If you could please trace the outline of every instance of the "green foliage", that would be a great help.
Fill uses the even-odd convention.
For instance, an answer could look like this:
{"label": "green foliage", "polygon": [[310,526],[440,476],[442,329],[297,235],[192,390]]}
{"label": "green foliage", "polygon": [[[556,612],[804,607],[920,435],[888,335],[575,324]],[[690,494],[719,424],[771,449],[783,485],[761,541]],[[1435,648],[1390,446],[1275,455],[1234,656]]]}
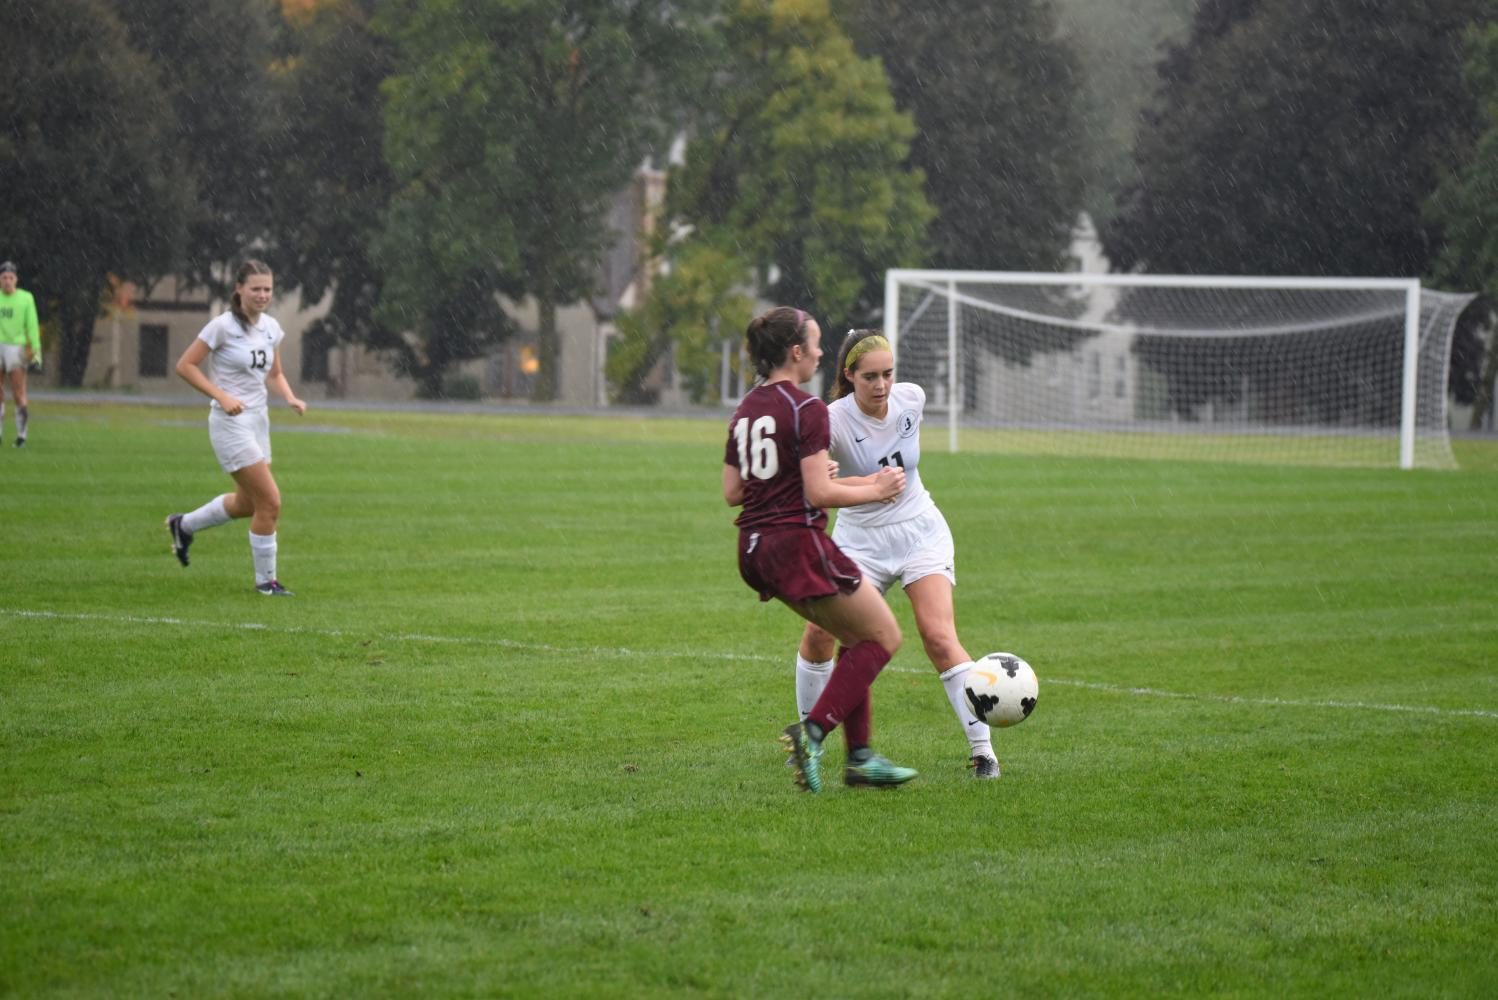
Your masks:
{"label": "green foliage", "polygon": [[671,271],[656,279],[643,307],[620,315],[617,323],[621,334],[607,361],[607,376],[620,403],[653,403],[658,392],[647,380],[662,358],[670,354],[694,401],[705,403],[716,399],[722,387],[719,383],[721,341],[733,338],[745,324],[753,303],[743,291],[753,269],[732,247],[696,240],[683,247],[673,258]]}
{"label": "green foliage", "polygon": [[483,398],[481,379],[473,375],[458,373],[449,373],[444,376],[440,388],[434,394],[428,395],[424,385],[418,388],[418,398],[433,400],[468,401],[477,401]]}
{"label": "green foliage", "polygon": [[[424,343],[423,372],[481,349],[506,333],[497,316],[471,308],[480,297],[533,295],[539,306],[537,398],[554,398],[557,386],[555,307],[590,295],[592,267],[608,234],[605,210],[668,124],[669,88],[699,25],[692,4],[650,0],[625,5],[599,0],[571,0],[561,4],[504,0],[389,0],[381,5],[379,24],[396,51],[396,72],[384,83],[387,158],[398,185],[376,256],[388,274],[380,315],[389,325],[417,330]],[[459,311],[475,320],[467,329],[453,329],[449,299],[469,303]]]}
{"label": "green foliage", "polygon": [[292,109],[280,103],[270,77],[276,22],[274,5],[264,0],[114,0],[133,43],[159,66],[159,80],[175,117],[175,135],[170,144],[171,154],[180,161],[191,196],[187,240],[176,248],[175,269],[188,283],[227,293],[235,265],[253,248],[264,246],[272,231],[276,166],[280,157],[298,155],[285,141],[286,116]]}
{"label": "green foliage", "polygon": [[[1465,67],[1465,79],[1480,110],[1482,127],[1465,159],[1444,176],[1426,208],[1433,219],[1443,227],[1445,242],[1432,270],[1432,280],[1447,287],[1483,291],[1486,307],[1473,312],[1491,328],[1498,309],[1498,21],[1474,26],[1469,35],[1469,53]],[[1471,427],[1480,428],[1494,405],[1494,389],[1498,379],[1498,333],[1490,332],[1486,349],[1471,325],[1459,331],[1458,345],[1453,351],[1450,377],[1455,398],[1472,404]]]}
{"label": "green foliage", "polygon": [[1486,453],[1485,471],[1434,474],[943,453],[927,446],[920,469],[957,537],[959,630],[971,653],[1013,649],[1036,665],[1042,690],[1035,715],[995,737],[1005,776],[981,786],[964,773],[967,748],[899,593],[890,596],[907,641],[874,686],[877,748],[923,773],[898,792],[794,792],[774,736],[790,720],[797,621],[784,607],[760,604],[736,576],[733,530],[710,467],[723,453],[722,422],[318,410],[272,413],[282,510],[279,569],[298,597],[270,602],[254,594],[243,522],[198,534],[187,570],[169,555],[161,516],[225,488],[205,442],[202,409],[33,403],[32,448],[6,457],[7,481],[25,483],[26,513],[13,524],[0,677],[0,992],[21,997],[797,997],[819,982],[831,993],[883,998],[1015,996],[1158,997],[1491,996],[1498,992],[1498,881],[1496,563],[1498,458],[1492,442],[1458,442]]}
{"label": "green foliage", "polygon": [[274,71],[278,102],[288,109],[274,166],[272,239],[268,255],[275,263],[279,292],[299,290],[305,302],[316,303],[331,295],[327,309],[302,334],[320,347],[354,342],[378,351],[392,352],[398,370],[409,371],[415,366],[408,342],[373,318],[385,277],[371,255],[395,184],[383,157],[380,83],[391,70],[391,52],[369,25],[377,0],[345,0],[317,5],[286,23],[284,49]]}
{"label": "green foliage", "polygon": [[80,385],[87,367],[94,329],[110,274],[145,282],[167,271],[177,258],[189,205],[189,186],[175,137],[177,126],[156,66],[133,46],[111,5],[97,0],[58,0],[44,4],[19,4],[7,9],[4,27],[11,42],[0,65],[0,185],[10,205],[0,237],[0,253],[20,264],[22,285],[35,293],[44,322],[53,321],[61,328],[59,373],[64,385]]}
{"label": "green foliage", "polygon": [[1063,37],[1069,42],[1083,68],[1080,100],[1088,151],[1085,164],[1087,210],[1099,225],[1106,223],[1115,213],[1114,196],[1128,184],[1133,172],[1132,152],[1141,114],[1152,100],[1158,81],[1156,66],[1166,44],[1178,40],[1190,24],[1198,0],[1053,0]]}
{"label": "green foliage", "polygon": [[892,266],[918,266],[924,261],[924,233],[933,211],[922,192],[922,174],[908,165],[910,142],[916,131],[910,117],[896,109],[879,62],[860,58],[831,15],[826,0],[742,0],[734,5],[725,28],[730,58],[718,90],[723,102],[687,149],[685,165],[672,173],[667,214],[701,231],[692,237],[734,247],[761,271],[764,295],[781,303],[802,305],[836,324],[866,316],[882,302],[883,271]]}
{"label": "green foliage", "polygon": [[926,195],[937,210],[930,230],[931,266],[991,270],[1050,270],[1063,267],[1082,199],[1086,155],[1081,104],[1085,73],[1070,45],[1058,38],[1052,0],[940,0],[917,4],[896,0],[847,0],[842,18],[861,53],[880,59],[897,106],[913,115],[917,128],[910,147],[910,163],[924,175]]}
{"label": "green foliage", "polygon": [[1430,214],[1443,226],[1446,241],[1432,271],[1435,280],[1456,289],[1483,291],[1492,302],[1498,302],[1498,131],[1498,19],[1472,29],[1464,76],[1481,113],[1482,127],[1466,157],[1445,176],[1429,203]]}
{"label": "green foliage", "polygon": [[1189,39],[1162,63],[1162,90],[1140,133],[1136,153],[1138,180],[1123,194],[1120,212],[1102,234],[1115,268],[1204,274],[1419,275],[1429,268],[1439,237],[1421,211],[1453,149],[1464,148],[1474,127],[1473,104],[1461,81],[1458,40],[1469,23],[1490,7],[1489,0],[1324,0],[1308,5],[1295,0],[1225,1],[1202,4]]}

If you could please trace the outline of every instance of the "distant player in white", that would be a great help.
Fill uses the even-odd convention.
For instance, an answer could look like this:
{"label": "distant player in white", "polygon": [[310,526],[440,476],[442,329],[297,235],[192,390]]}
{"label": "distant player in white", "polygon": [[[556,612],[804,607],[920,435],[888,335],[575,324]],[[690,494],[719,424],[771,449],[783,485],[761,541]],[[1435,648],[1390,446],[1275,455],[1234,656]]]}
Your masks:
{"label": "distant player in white", "polygon": [[[955,581],[954,543],[949,527],[919,477],[919,435],[926,393],[918,384],[894,382],[894,357],[889,343],[878,330],[850,330],[840,349],[834,401],[829,405],[831,436],[829,454],[841,475],[867,476],[886,466],[904,468],[907,487],[893,501],[841,508],[832,535],[836,544],[864,570],[867,578],[883,592],[898,581],[909,597],[926,653],[936,669],[969,746],[969,766],[977,778],[999,778],[1000,772],[988,726],[976,717],[963,695],[963,678],[974,663],[956,634],[953,592]],[[805,717],[831,675],[836,642],[832,636],[813,624],[807,624],[796,661],[797,710]]]}
{"label": "distant player in white", "polygon": [[[271,468],[267,386],[301,415],[307,405],[294,395],[282,369],[279,349],[285,333],[277,321],[265,313],[273,297],[273,275],[267,264],[252,258],[239,267],[230,309],[207,324],[177,362],[176,371],[185,381],[211,399],[209,419],[210,440],[221,468],[233,478],[236,492],[221,495],[188,514],[172,514],[166,519],[174,553],[184,567],[189,565],[188,550],[197,532],[240,518],[250,518],[249,537],[257,592],[267,596],[292,596],[277,577],[277,526],[282,502]],[[209,359],[211,374],[205,374],[200,365]]]}

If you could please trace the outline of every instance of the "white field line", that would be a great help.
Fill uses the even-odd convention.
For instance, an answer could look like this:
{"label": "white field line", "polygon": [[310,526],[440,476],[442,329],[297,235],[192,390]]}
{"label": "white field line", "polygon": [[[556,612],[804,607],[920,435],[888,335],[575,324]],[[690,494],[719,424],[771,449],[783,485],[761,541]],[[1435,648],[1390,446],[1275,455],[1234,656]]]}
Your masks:
{"label": "white field line", "polygon": [[[36,620],[97,622],[131,625],[162,625],[186,628],[262,632],[377,641],[464,645],[567,655],[603,655],[630,658],[703,658],[701,650],[644,650],[618,646],[563,646],[498,638],[451,636],[416,633],[365,633],[334,629],[186,619],[173,617],[72,613],[0,608],[0,616]],[[1160,689],[1065,679],[1046,674],[1045,683],[1131,697],[1159,698],[1260,706],[1327,709],[1498,719],[1498,711],[1483,709],[1453,709],[1428,706],[1336,700],[1262,698],[1169,691]],[[710,654],[712,659],[745,662],[784,663],[789,657],[760,654],[715,653]],[[929,674],[932,669],[894,666],[887,669],[900,673]]]}

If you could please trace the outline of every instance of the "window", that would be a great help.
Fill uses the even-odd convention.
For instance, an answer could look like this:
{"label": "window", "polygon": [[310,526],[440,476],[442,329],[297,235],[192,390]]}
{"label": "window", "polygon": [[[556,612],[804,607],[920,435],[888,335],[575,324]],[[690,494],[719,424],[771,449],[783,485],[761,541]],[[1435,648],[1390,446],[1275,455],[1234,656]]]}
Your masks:
{"label": "window", "polygon": [[169,337],[167,325],[143,324],[139,327],[138,346],[138,376],[143,377],[166,377],[167,367],[169,348]]}
{"label": "window", "polygon": [[301,341],[301,366],[299,378],[303,382],[318,381],[330,381],[330,359],[331,341],[310,330],[303,334]]}

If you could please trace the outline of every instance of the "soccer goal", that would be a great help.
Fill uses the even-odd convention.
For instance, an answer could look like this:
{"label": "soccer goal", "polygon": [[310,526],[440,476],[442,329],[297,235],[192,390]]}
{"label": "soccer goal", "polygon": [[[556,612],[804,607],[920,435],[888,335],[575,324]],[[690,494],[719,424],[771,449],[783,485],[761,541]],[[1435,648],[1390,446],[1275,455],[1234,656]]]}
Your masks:
{"label": "soccer goal", "polygon": [[1447,385],[1451,341],[1457,317],[1473,296],[1433,292],[1412,279],[1326,279],[892,270],[886,275],[885,330],[897,354],[898,378],[924,386],[931,427],[945,421],[950,449],[1279,463],[1455,468],[1448,432]]}

